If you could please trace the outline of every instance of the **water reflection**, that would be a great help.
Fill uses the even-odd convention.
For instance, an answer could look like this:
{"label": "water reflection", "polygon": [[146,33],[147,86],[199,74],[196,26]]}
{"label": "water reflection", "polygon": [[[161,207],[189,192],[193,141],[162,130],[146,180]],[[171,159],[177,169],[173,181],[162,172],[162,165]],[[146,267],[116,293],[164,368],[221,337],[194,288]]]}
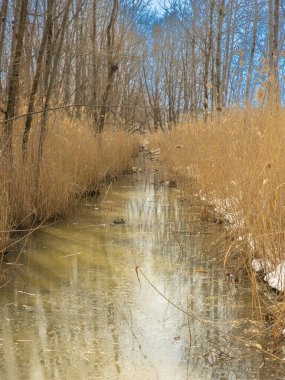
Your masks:
{"label": "water reflection", "polygon": [[[248,337],[258,331],[246,280],[242,281],[238,290],[235,283],[229,283],[220,268],[214,246],[209,253],[210,243],[222,232],[218,226],[202,224],[197,220],[188,225],[187,213],[193,213],[193,208],[182,210],[173,193],[160,186],[160,176],[154,171],[151,175],[143,174],[134,175],[115,184],[102,203],[88,200],[77,215],[67,222],[39,230],[29,240],[27,250],[20,258],[19,266],[9,267],[14,280],[1,292],[0,359],[0,379],[7,379],[222,379],[283,379],[283,368],[276,364],[267,362],[257,350],[239,344],[220,332],[219,329],[234,335]],[[140,267],[163,294],[180,307],[198,315],[218,328],[214,329],[178,311],[169,304],[142,279],[139,284],[134,269],[136,265]],[[128,222],[124,225],[113,225],[112,220],[122,217]],[[7,261],[13,262],[18,253],[8,255]]]}

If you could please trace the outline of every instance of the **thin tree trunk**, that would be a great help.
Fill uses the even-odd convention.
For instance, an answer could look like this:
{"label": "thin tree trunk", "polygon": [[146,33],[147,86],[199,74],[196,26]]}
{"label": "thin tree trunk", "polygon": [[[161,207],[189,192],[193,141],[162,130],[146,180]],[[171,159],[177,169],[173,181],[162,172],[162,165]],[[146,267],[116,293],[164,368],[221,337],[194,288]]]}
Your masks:
{"label": "thin tree trunk", "polygon": [[115,24],[118,13],[118,0],[113,0],[113,7],[111,16],[110,21],[107,27],[107,67],[108,65],[107,83],[103,94],[102,101],[102,106],[100,112],[98,123],[98,132],[101,133],[103,132],[105,120],[107,105],[109,94],[112,86],[116,71],[118,70],[118,65],[114,62],[113,51],[114,47],[115,29]]}
{"label": "thin tree trunk", "polygon": [[234,46],[235,48],[236,36],[236,32],[238,17],[239,4],[237,1],[235,4],[235,9],[233,19],[233,24],[231,27],[231,40],[229,48],[230,52],[228,60],[227,71],[225,82],[226,80],[225,89],[225,99],[229,101],[225,102],[226,106],[230,108],[232,98],[233,97],[229,95],[229,83],[232,73],[233,75],[232,67],[232,63],[235,51]]}
{"label": "thin tree trunk", "polygon": [[[48,109],[52,92],[53,85],[59,62],[66,29],[68,18],[69,11],[72,0],[67,0],[63,17],[61,24],[61,33],[60,38],[57,49],[55,53],[55,56],[51,73],[49,74],[51,62],[48,62],[47,73],[46,72],[47,77],[50,77],[47,89],[45,96],[44,105],[44,111],[42,115],[40,126],[40,134],[38,150],[37,175],[38,180],[39,178],[40,167],[42,156],[44,143],[46,132],[46,126],[48,114]],[[51,57],[47,59],[50,61]]]}
{"label": "thin tree trunk", "polygon": [[221,0],[220,3],[219,8],[218,25],[217,44],[216,65],[216,85],[217,101],[217,105],[216,109],[221,112],[222,107],[222,103],[221,82],[221,60],[222,38],[222,29],[224,17],[224,10],[225,0]]}
{"label": "thin tree trunk", "polygon": [[92,103],[94,104],[93,117],[94,129],[96,129],[96,125],[98,117],[97,107],[98,95],[98,73],[97,52],[97,0],[93,0],[93,20],[92,41],[92,49],[93,47],[92,56],[92,68],[93,68],[92,72],[93,76],[92,97]]}
{"label": "thin tree trunk", "polygon": [[43,34],[42,39],[37,58],[36,65],[36,72],[34,76],[28,104],[28,108],[27,113],[28,113],[25,125],[23,137],[22,142],[22,149],[23,161],[26,156],[29,137],[30,132],[32,123],[32,118],[33,118],[32,114],[34,111],[35,104],[35,100],[39,84],[40,77],[42,70],[44,53],[48,37],[52,24],[53,11],[55,0],[49,0],[48,12],[47,17],[45,28]]}
{"label": "thin tree trunk", "polygon": [[214,49],[212,49],[211,56],[211,62],[210,60],[211,66],[211,83],[212,85],[210,94],[211,96],[211,108],[213,112],[215,108],[217,103],[217,92],[215,72],[215,64]]}
{"label": "thin tree trunk", "polygon": [[269,67],[268,94],[268,102],[270,105],[273,101],[273,91],[274,85],[273,87],[274,77],[274,43],[273,45],[274,37],[274,17],[273,4],[273,0],[268,0],[268,22],[269,26],[268,31],[268,57]]}
{"label": "thin tree trunk", "polygon": [[[63,72],[64,80],[64,93],[63,97],[64,101],[64,104],[68,104],[70,100],[71,96],[71,92],[70,90],[72,78],[71,68],[72,64],[72,49],[70,49],[72,48],[66,49],[65,55],[64,68]],[[71,42],[73,39],[73,35],[69,33],[66,38],[66,46],[71,46]]]}
{"label": "thin tree trunk", "polygon": [[187,47],[186,47],[185,57],[182,57],[182,71],[183,89],[183,101],[184,105],[183,108],[183,112],[186,114],[188,112],[189,108],[189,95],[188,82],[188,78],[187,55],[188,55],[187,51]]}
{"label": "thin tree trunk", "polygon": [[193,114],[196,119],[197,117],[197,106],[198,108],[197,99],[197,69],[196,48],[196,35],[197,31],[196,30],[196,26],[197,8],[195,2],[193,2],[193,8],[192,29],[191,49],[192,69],[192,85],[193,99],[192,97],[193,105]]}
{"label": "thin tree trunk", "polygon": [[15,49],[17,42],[17,38],[19,30],[18,29],[20,26],[19,20],[21,9],[22,0],[15,0],[14,3],[14,15],[13,26],[12,30],[13,30],[12,36],[11,49],[11,57],[13,57],[15,53]]}
{"label": "thin tree trunk", "polygon": [[256,45],[257,30],[258,20],[258,0],[255,0],[254,7],[255,11],[254,16],[254,21],[252,39],[251,47],[250,52],[250,57],[248,70],[247,77],[247,81],[245,97],[246,103],[247,105],[249,102],[249,98],[251,82],[253,66],[254,57]]}
{"label": "thin tree trunk", "polygon": [[6,27],[6,23],[8,4],[8,0],[3,0],[0,17],[0,55],[0,96],[2,93],[2,56],[4,44],[5,34]]}
{"label": "thin tree trunk", "polygon": [[213,45],[213,18],[214,4],[215,4],[214,0],[210,0],[210,12],[209,23],[210,27],[209,34],[209,40],[206,49],[205,61],[204,82],[204,117],[206,121],[208,117],[209,98],[208,94],[208,90],[209,84],[208,86],[209,69],[210,59],[212,51]]}
{"label": "thin tree trunk", "polygon": [[16,109],[16,103],[19,90],[19,80],[21,59],[23,51],[23,43],[26,25],[27,12],[28,4],[28,0],[22,0],[19,19],[19,26],[17,34],[17,38],[10,76],[9,81],[8,90],[7,107],[5,116],[4,131],[5,140],[4,143],[4,153],[7,158],[11,170],[13,165],[12,160],[12,148],[13,126],[13,119],[15,115]]}
{"label": "thin tree trunk", "polygon": [[[82,87],[81,89],[82,80],[81,82],[82,76],[82,70],[83,68],[80,61],[81,51],[81,41],[82,43],[80,36],[80,23],[79,16],[80,12],[81,4],[80,0],[76,0],[76,13],[77,15],[75,19],[75,96],[74,98],[75,104],[81,104],[82,102]],[[79,106],[77,107],[76,108],[76,114],[77,118],[80,118],[81,112],[81,107]]]}
{"label": "thin tree trunk", "polygon": [[33,12],[33,21],[31,25],[28,23],[26,30],[25,37],[24,56],[24,60],[25,64],[26,72],[23,72],[22,77],[25,78],[24,81],[25,87],[26,87],[24,96],[26,97],[29,92],[29,90],[31,86],[31,78],[33,78],[35,73],[34,68],[34,57],[33,50],[35,51],[36,49],[32,49],[33,43],[35,40],[36,21],[37,17],[39,4],[39,0],[35,0]]}
{"label": "thin tree trunk", "polygon": [[274,23],[273,44],[273,72],[274,84],[275,100],[276,104],[280,104],[280,92],[279,81],[278,66],[279,56],[278,45],[279,25],[279,0],[275,0],[274,19]]}
{"label": "thin tree trunk", "polygon": [[232,25],[233,17],[233,2],[231,2],[228,6],[229,8],[227,12],[227,23],[226,36],[226,40],[224,50],[224,57],[222,67],[222,82],[221,86],[222,102],[222,108],[225,108],[227,100],[227,89],[228,85],[227,80],[227,70],[230,65],[230,47],[231,33],[234,34],[235,30],[234,30]]}

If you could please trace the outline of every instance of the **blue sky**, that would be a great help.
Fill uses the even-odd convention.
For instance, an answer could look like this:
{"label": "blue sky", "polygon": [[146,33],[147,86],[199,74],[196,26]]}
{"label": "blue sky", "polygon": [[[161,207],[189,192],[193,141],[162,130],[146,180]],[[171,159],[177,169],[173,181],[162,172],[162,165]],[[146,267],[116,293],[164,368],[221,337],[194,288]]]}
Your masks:
{"label": "blue sky", "polygon": [[156,8],[159,4],[159,0],[151,0],[151,2]]}
{"label": "blue sky", "polygon": [[151,2],[150,2],[155,9],[159,11],[161,10],[161,8],[159,4],[163,1],[159,0],[151,0]]}

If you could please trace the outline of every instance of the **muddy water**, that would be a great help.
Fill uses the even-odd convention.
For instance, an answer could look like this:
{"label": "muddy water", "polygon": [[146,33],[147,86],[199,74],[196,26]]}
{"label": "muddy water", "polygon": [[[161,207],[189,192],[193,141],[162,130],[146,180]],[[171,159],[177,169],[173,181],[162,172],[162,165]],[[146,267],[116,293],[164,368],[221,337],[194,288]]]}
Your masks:
{"label": "muddy water", "polygon": [[[280,365],[266,359],[256,350],[241,344],[218,330],[259,343],[255,335],[258,331],[247,281],[242,278],[237,284],[232,277],[227,278],[218,263],[216,248],[212,243],[222,232],[222,228],[211,224],[201,224],[192,207],[181,209],[175,192],[159,185],[159,175],[154,171],[132,175],[116,183],[99,200],[88,199],[77,214],[68,221],[40,229],[26,243],[17,265],[12,265],[19,252],[7,254],[5,265],[12,282],[1,290],[0,308],[1,312],[0,335],[0,379],[135,379],[142,380],[163,379],[284,379],[284,369]],[[148,278],[162,294],[181,308],[196,314],[205,321],[206,325],[184,314],[170,304],[140,275],[138,280],[135,270],[136,265],[140,267]],[[120,218],[127,222],[123,225],[112,225],[113,220]]]}

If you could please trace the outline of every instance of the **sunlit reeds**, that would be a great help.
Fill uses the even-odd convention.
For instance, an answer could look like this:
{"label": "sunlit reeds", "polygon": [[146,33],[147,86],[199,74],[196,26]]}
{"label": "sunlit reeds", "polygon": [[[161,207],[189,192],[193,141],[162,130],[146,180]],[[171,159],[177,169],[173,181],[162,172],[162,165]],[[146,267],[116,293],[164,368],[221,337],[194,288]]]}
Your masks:
{"label": "sunlit reeds", "polygon": [[[285,127],[285,112],[281,107],[272,109],[248,109],[242,110],[236,109],[214,116],[206,123],[202,120],[189,121],[179,126],[168,134],[159,134],[150,139],[153,145],[159,144],[161,148],[161,160],[167,169],[169,176],[177,181],[179,187],[185,195],[198,196],[205,204],[211,205],[210,209],[222,216],[228,225],[227,230],[230,236],[224,244],[225,264],[234,255],[239,255],[239,265],[245,267],[252,279],[254,293],[257,295],[255,276],[252,270],[252,259],[259,259],[264,273],[274,271],[285,259]],[[205,207],[201,207],[202,217],[205,218]],[[281,266],[280,273],[280,279],[284,278]]]}
{"label": "sunlit reeds", "polygon": [[29,152],[24,163],[22,158],[21,148],[22,125],[20,121],[15,124],[13,145],[14,149],[14,164],[12,176],[2,170],[0,179],[1,185],[0,199],[1,203],[0,214],[1,246],[2,251],[7,246],[10,229],[31,227],[32,223],[46,220],[70,213],[78,203],[82,195],[99,188],[100,181],[107,177],[115,177],[131,167],[131,159],[138,150],[138,142],[136,138],[123,131],[106,131],[100,136],[95,137],[94,132],[87,122],[79,122],[62,117],[57,119],[49,118],[48,131],[41,163],[40,170],[37,169],[37,156],[38,134],[35,122],[35,127],[30,139]]}
{"label": "sunlit reeds", "polygon": [[161,135],[157,137],[161,146],[161,159],[186,193],[190,186],[195,186],[195,192],[222,211],[232,224],[238,235],[242,237],[251,235],[255,243],[254,252],[255,257],[263,257],[277,263],[284,258],[284,245],[285,167],[284,157],[285,153],[285,112],[279,109],[274,111],[250,109],[246,110],[232,110],[213,118],[206,125],[202,120],[182,125],[167,135]]}

